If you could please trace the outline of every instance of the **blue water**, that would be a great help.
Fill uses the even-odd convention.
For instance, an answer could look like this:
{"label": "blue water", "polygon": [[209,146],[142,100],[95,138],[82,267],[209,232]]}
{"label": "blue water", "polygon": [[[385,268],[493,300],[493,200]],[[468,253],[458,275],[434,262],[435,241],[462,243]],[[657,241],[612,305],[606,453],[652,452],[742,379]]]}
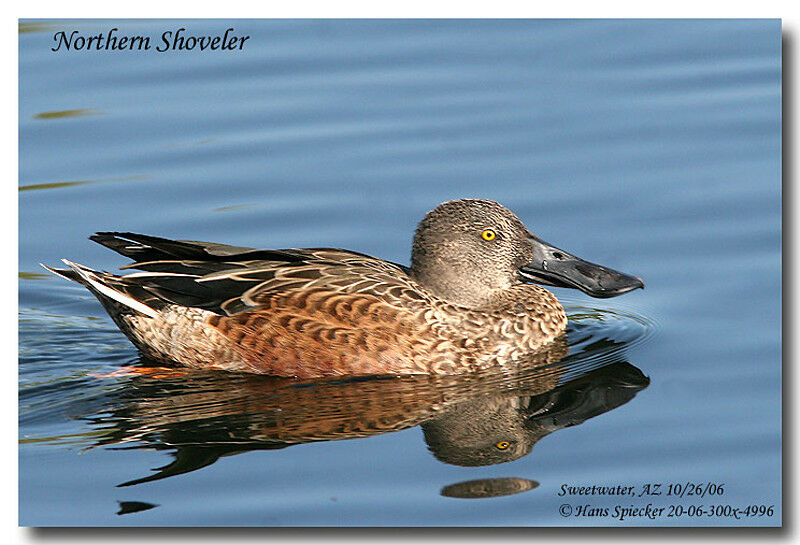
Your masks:
{"label": "blue water", "polygon": [[[779,21],[29,21],[19,24],[20,231],[20,523],[31,525],[777,525],[781,524],[781,30]],[[513,210],[538,236],[577,255],[642,277],[648,287],[616,299],[598,300],[570,290],[553,289],[570,313],[569,356],[557,364],[508,376],[445,381],[423,379],[311,383],[219,373],[142,376],[118,373],[140,363],[137,353],[88,292],[39,268],[65,258],[113,272],[126,261],[85,238],[102,229],[269,248],[335,245],[406,264],[415,223],[442,200],[476,196],[495,199]],[[221,34],[229,27],[250,38],[241,52],[50,51],[59,30],[153,36],[184,26],[193,34]],[[563,486],[633,486],[637,492],[661,483],[662,496],[558,496]],[[645,507],[648,503],[668,509],[660,517],[614,517],[613,507]],[[496,437],[513,443],[505,458],[481,443]],[[731,508],[773,507],[759,516],[731,516]],[[677,492],[701,483],[702,499]],[[697,506],[724,508],[698,516]],[[587,515],[584,504],[610,514]]]}

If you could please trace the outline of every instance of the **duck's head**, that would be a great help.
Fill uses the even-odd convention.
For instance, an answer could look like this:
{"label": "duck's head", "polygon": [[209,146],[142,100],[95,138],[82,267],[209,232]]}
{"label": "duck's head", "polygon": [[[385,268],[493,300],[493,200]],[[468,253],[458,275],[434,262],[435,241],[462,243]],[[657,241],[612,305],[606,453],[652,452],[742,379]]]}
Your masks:
{"label": "duck's head", "polygon": [[576,288],[594,297],[613,297],[644,286],[641,279],[581,259],[549,244],[532,234],[512,212],[492,200],[463,199],[443,203],[427,214],[419,224],[414,237],[411,260],[411,271],[414,278],[437,296],[449,302],[471,308],[478,308],[488,303],[499,290],[506,290],[519,283],[534,283],[560,287]]}

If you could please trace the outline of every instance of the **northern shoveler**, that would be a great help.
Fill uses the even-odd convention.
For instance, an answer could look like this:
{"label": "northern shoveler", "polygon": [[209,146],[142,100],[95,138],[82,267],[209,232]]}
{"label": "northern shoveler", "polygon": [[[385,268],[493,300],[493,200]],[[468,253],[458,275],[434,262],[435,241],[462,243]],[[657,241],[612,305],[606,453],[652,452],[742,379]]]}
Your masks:
{"label": "northern shoveler", "polygon": [[194,367],[302,377],[402,374],[455,374],[516,361],[562,335],[568,323],[564,309],[552,293],[532,283],[577,288],[594,297],[613,297],[644,286],[642,279],[582,260],[535,237],[512,212],[494,201],[470,199],[445,202],[424,216],[414,235],[410,268],[352,251],[332,248],[265,250],[194,241],[179,241],[132,233],[100,232],[89,238],[135,261],[123,268],[143,271],[121,276],[98,271],[64,260],[70,269],[47,269],[87,287],[100,301],[118,326],[147,358]]}

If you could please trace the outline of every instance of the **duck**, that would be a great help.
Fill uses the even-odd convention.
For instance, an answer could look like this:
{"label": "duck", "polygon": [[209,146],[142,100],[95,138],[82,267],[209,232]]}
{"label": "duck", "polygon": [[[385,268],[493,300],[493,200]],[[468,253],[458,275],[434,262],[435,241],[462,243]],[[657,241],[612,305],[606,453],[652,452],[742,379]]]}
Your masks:
{"label": "duck", "polygon": [[439,204],[420,221],[413,236],[410,267],[340,248],[262,249],[188,240],[175,240],[128,232],[98,232],[88,238],[134,261],[120,268],[139,271],[121,275],[96,270],[64,259],[67,269],[42,266],[57,275],[79,283],[96,296],[109,316],[146,359],[170,365],[301,378],[383,375],[456,375],[519,362],[565,334],[568,316],[558,299],[543,286],[576,288],[595,298],[614,297],[645,286],[641,279],[579,258],[534,236],[514,213],[495,201],[484,199],[458,199]]}

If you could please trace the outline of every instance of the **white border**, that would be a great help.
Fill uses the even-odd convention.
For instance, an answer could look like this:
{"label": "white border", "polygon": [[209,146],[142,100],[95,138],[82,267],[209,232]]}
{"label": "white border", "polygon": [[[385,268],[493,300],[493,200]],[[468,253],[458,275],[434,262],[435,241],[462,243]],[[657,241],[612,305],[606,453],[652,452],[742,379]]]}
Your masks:
{"label": "white border", "polygon": [[[125,2],[63,0],[5,4],[0,38],[7,77],[4,100],[7,110],[3,146],[6,169],[2,214],[5,237],[4,254],[17,261],[18,227],[18,86],[17,81],[18,61],[17,18],[284,18],[299,17],[346,18],[356,17],[603,18],[783,18],[784,37],[789,33],[794,47],[790,66],[784,66],[784,73],[796,72],[800,2],[779,1],[735,2],[674,0],[667,3],[620,0],[553,2],[510,0],[443,2],[412,0],[389,2],[347,0],[238,3],[165,2],[152,0]],[[9,355],[4,360],[2,437],[6,438],[2,449],[0,489],[3,493],[1,530],[14,543],[32,543],[40,541],[107,542],[111,541],[169,543],[248,541],[261,543],[265,541],[371,541],[391,537],[393,541],[472,541],[535,542],[550,541],[555,532],[535,530],[511,534],[502,530],[452,533],[362,532],[292,534],[273,532],[264,533],[208,532],[202,535],[170,532],[80,532],[51,535],[17,527],[17,383],[17,313],[9,309],[2,317],[3,344]],[[760,541],[768,536],[763,533],[721,531],[712,533],[669,532],[666,541]],[[569,541],[662,540],[660,532],[621,531],[612,533],[595,530],[591,532],[564,532]],[[17,305],[17,263],[6,263],[1,299]],[[784,384],[784,404],[798,391],[800,372],[785,372],[796,363],[786,353],[783,373],[792,380]],[[794,537],[798,511],[796,500],[784,503],[792,512],[784,511],[784,522],[791,530],[781,533],[783,538]],[[783,448],[794,453],[789,426],[795,420],[793,412],[783,416],[787,424]],[[786,479],[783,497],[796,497],[797,478]],[[786,255],[797,255],[797,240],[794,233],[787,233]],[[793,189],[785,209],[787,214],[797,209],[798,193]],[[786,336],[799,339],[800,329],[796,323],[787,323]],[[792,461],[786,458],[783,473],[789,477],[796,475]],[[786,312],[797,307],[798,293],[794,290],[792,301],[784,301]],[[793,140],[783,153],[798,157],[797,141]],[[797,127],[795,107],[789,120],[784,116],[784,125]]]}

